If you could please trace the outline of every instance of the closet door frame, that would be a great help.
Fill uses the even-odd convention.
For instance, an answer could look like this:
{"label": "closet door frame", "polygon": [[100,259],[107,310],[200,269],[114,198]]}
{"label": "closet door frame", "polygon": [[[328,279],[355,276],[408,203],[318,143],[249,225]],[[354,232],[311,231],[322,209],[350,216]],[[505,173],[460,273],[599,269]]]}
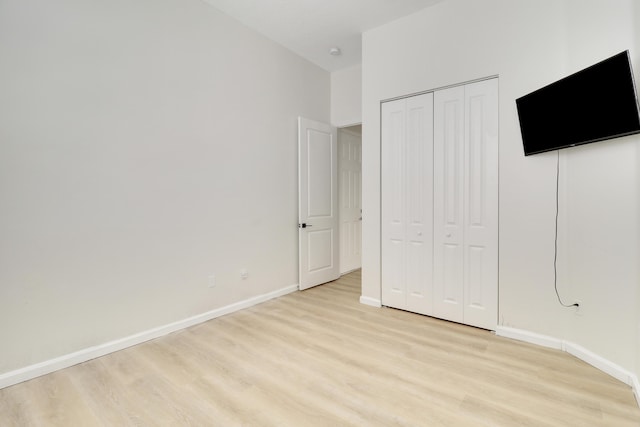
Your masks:
{"label": "closet door frame", "polygon": [[[498,317],[498,223],[499,215],[498,194],[499,190],[498,125],[498,77],[494,76],[381,103],[381,238],[381,251],[382,305],[408,310],[495,331]],[[407,193],[415,174],[411,172],[403,173],[409,166],[407,161],[416,157],[407,154],[407,115],[409,110],[406,106],[414,97],[430,94],[433,98],[432,144],[433,152],[430,161],[432,185],[431,209],[426,209],[432,214],[430,272],[424,275],[429,277],[430,285],[417,292],[410,286],[417,282],[418,271],[411,271],[411,257],[409,249],[421,231],[411,232],[415,223],[408,208]],[[436,98],[453,94],[452,98],[458,119],[452,120],[447,129],[438,129]],[[396,107],[395,136],[403,141],[394,147],[399,151],[393,153],[388,143],[390,128],[388,113]],[[447,137],[457,140],[453,147],[437,146],[438,132],[448,133]],[[449,177],[446,183],[449,192],[443,190],[443,178],[447,173]],[[409,299],[413,295],[421,295],[421,299]],[[388,177],[396,173],[395,179],[388,181]],[[394,215],[390,203],[397,208]],[[424,227],[419,220],[417,230]],[[446,162],[438,161],[446,155]]]}

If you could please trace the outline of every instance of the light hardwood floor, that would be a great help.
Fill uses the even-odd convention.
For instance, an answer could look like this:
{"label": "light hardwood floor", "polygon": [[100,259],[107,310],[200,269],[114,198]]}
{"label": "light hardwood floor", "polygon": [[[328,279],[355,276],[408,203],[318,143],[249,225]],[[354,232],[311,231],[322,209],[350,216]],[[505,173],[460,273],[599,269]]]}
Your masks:
{"label": "light hardwood floor", "polygon": [[489,332],[397,310],[360,305],[360,275],[357,271],[327,285],[294,293],[159,339],[17,385],[0,390],[0,426],[240,426],[580,426],[640,426],[640,412],[629,387],[565,353],[500,338]]}

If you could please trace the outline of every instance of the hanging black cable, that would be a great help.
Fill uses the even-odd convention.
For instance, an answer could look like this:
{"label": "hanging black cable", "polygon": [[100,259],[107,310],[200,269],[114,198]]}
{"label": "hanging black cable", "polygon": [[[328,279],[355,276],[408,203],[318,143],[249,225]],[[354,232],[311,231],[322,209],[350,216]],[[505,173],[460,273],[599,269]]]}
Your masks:
{"label": "hanging black cable", "polygon": [[565,304],[560,297],[557,285],[557,269],[558,247],[558,229],[559,207],[559,176],[560,172],[559,155],[559,150],[557,150],[556,181],[556,203],[555,226],[554,256],[554,286],[557,297],[560,304],[565,307],[579,307],[579,304],[576,303],[572,304]]}

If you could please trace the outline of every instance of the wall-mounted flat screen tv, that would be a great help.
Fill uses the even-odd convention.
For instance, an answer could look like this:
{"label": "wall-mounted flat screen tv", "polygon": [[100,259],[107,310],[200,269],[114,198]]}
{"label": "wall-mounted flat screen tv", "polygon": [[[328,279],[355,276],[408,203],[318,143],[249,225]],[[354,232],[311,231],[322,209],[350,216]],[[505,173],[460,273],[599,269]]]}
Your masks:
{"label": "wall-mounted flat screen tv", "polygon": [[632,69],[628,51],[624,51],[567,77],[519,98],[516,101],[525,155],[529,155],[633,134],[640,133],[640,114]]}

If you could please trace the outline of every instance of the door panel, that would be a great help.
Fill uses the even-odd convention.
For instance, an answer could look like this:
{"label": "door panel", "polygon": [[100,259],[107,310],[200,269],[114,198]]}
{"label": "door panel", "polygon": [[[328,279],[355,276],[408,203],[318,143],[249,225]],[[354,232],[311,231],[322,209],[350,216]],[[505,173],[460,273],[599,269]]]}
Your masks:
{"label": "door panel", "polygon": [[408,99],[388,102],[382,105],[382,239],[382,304],[425,314],[431,314],[432,247],[433,219],[431,205],[433,186],[432,164],[433,160],[433,94],[425,94]]}
{"label": "door panel", "polygon": [[464,323],[488,329],[495,329],[497,324],[498,276],[498,79],[493,79],[466,86],[465,97],[466,114],[465,153],[465,168],[468,172],[465,182],[465,199],[467,203],[465,211],[465,255],[467,260],[465,268],[464,298],[465,302]]}
{"label": "door panel", "polygon": [[406,187],[407,195],[406,208],[407,228],[406,232],[407,264],[407,272],[406,283],[407,287],[406,304],[406,309],[412,311],[424,314],[432,314],[432,270],[433,248],[432,242],[433,226],[433,211],[432,204],[433,195],[433,93],[412,97],[406,100],[407,119],[406,128]]}
{"label": "door panel", "polygon": [[338,238],[337,160],[337,130],[329,125],[302,118],[298,118],[298,141],[299,209],[299,288],[304,289],[339,278]]}
{"label": "door panel", "polygon": [[382,267],[382,303],[387,306],[404,309],[406,304],[405,267],[405,193],[404,180],[405,124],[405,101],[401,100],[382,104],[382,156],[381,160],[382,186]]}
{"label": "door panel", "polygon": [[361,234],[362,224],[361,193],[361,136],[340,128],[338,135],[340,180],[340,270],[341,274],[361,268]]}
{"label": "door panel", "polygon": [[434,258],[434,314],[438,317],[462,323],[464,306],[463,302],[464,236],[464,178],[463,174],[464,160],[464,87],[456,87],[435,92],[434,102]]}

